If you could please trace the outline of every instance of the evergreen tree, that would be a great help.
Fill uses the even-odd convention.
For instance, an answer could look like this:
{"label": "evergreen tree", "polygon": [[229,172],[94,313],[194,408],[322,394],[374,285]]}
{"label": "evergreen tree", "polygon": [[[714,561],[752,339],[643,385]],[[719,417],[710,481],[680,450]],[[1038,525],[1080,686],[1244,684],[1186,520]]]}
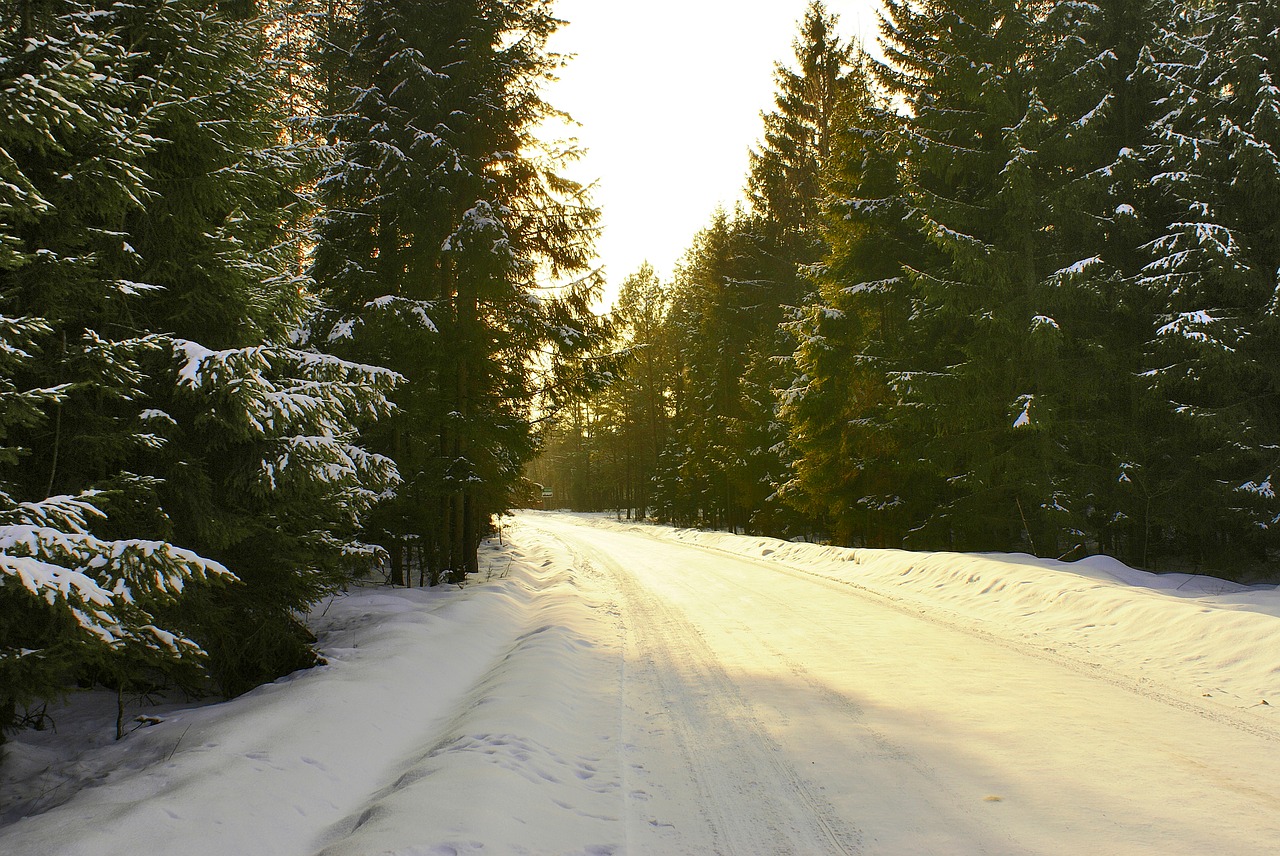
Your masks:
{"label": "evergreen tree", "polygon": [[750,525],[750,498],[739,491],[745,460],[734,436],[734,427],[745,419],[741,382],[749,357],[748,345],[756,338],[756,297],[751,279],[753,267],[747,250],[748,240],[742,215],[733,218],[721,210],[697,237],[677,270],[672,287],[672,304],[666,318],[667,336],[679,349],[673,368],[672,413],[655,483],[655,500],[661,518],[689,525],[735,528]]}
{"label": "evergreen tree", "polygon": [[1152,58],[1151,67],[1165,91],[1159,141],[1151,149],[1159,170],[1154,181],[1176,208],[1166,231],[1150,245],[1152,258],[1143,275],[1161,317],[1150,343],[1147,377],[1172,424],[1169,433],[1156,439],[1160,469],[1148,476],[1161,485],[1161,501],[1152,524],[1172,549],[1199,564],[1224,552],[1238,563],[1265,562],[1280,512],[1272,486],[1280,440],[1277,402],[1280,386],[1277,318],[1280,281],[1280,227],[1273,208],[1280,185],[1280,91],[1274,78],[1280,55],[1280,12],[1273,3],[1229,0],[1225,2],[1182,4]]}
{"label": "evergreen tree", "polygon": [[807,8],[793,44],[795,69],[778,62],[775,68],[775,108],[763,115],[764,135],[761,146],[752,152],[747,193],[753,211],[762,217],[761,228],[775,243],[780,243],[793,264],[804,264],[821,257],[822,240],[818,228],[824,195],[823,170],[829,158],[840,121],[847,117],[850,100],[862,94],[850,89],[862,81],[848,74],[856,62],[853,47],[836,35],[837,18],[827,12],[821,0],[813,0]]}
{"label": "evergreen tree", "polygon": [[780,536],[805,527],[781,500],[776,488],[788,480],[792,455],[778,411],[780,394],[794,383],[795,372],[791,357],[796,345],[786,325],[815,300],[810,270],[827,252],[819,221],[826,194],[825,177],[838,131],[868,96],[855,48],[837,36],[838,19],[816,0],[806,10],[794,43],[794,68],[777,64],[775,108],[763,115],[765,133],[759,148],[753,151],[746,190],[753,216],[740,223],[751,270],[741,286],[744,296],[743,312],[755,317],[741,387],[742,417],[729,426],[742,465],[734,475],[735,490],[749,510],[752,528]]}
{"label": "evergreen tree", "polygon": [[1052,166],[1054,180],[1045,190],[1044,205],[1056,244],[1046,291],[1045,313],[1056,321],[1060,335],[1058,357],[1071,370],[1045,392],[1056,420],[1053,429],[1068,466],[1055,478],[1072,511],[1062,547],[1078,551],[1101,550],[1138,563],[1145,562],[1146,523],[1151,503],[1149,472],[1154,439],[1169,429],[1139,382],[1143,346],[1153,326],[1153,308],[1145,290],[1137,282],[1146,256],[1142,248],[1168,213],[1152,188],[1145,152],[1151,143],[1158,93],[1141,59],[1170,10],[1165,0],[1107,0],[1092,4],[1057,4],[1048,13],[1046,52],[1038,61],[1045,100],[1056,117],[1042,146],[1044,160]]}
{"label": "evergreen tree", "polygon": [[626,355],[621,374],[602,393],[615,399],[613,411],[619,421],[618,430],[622,444],[621,456],[625,463],[624,482],[628,508],[635,508],[643,517],[651,507],[652,485],[666,437],[669,416],[667,398],[671,368],[672,345],[665,334],[664,322],[670,299],[653,268],[647,263],[623,281],[613,315],[617,347]]}
{"label": "evergreen tree", "polygon": [[[225,692],[238,692],[315,660],[297,614],[345,575],[355,516],[395,479],[393,467],[352,444],[356,425],[384,412],[393,374],[300,351],[288,342],[305,309],[297,276],[300,162],[282,143],[274,68],[261,62],[265,49],[259,20],[236,20],[198,4],[164,3],[98,10],[60,3],[61,14],[22,17],[8,32],[9,114],[22,120],[5,124],[6,186],[15,194],[4,225],[5,263],[0,291],[7,313],[41,319],[41,358],[15,367],[13,389],[57,390],[38,415],[13,426],[13,444],[28,450],[32,463],[7,474],[16,511],[48,496],[73,498],[75,511],[57,517],[81,543],[118,551],[142,538],[124,557],[137,574],[153,553],[167,581],[153,600],[154,624],[178,629],[210,653],[207,667]],[[243,585],[189,590],[180,600],[178,568],[193,575],[204,567],[233,569]],[[53,614],[34,620],[49,641],[65,635]],[[138,670],[118,669],[107,677],[123,687]],[[90,548],[77,546],[65,561],[84,561]]]}
{"label": "evergreen tree", "polygon": [[246,585],[231,594],[192,604],[186,614],[214,656],[215,675],[226,692],[238,692],[313,661],[309,635],[295,615],[351,573],[354,528],[376,497],[396,482],[390,460],[369,454],[354,441],[357,428],[386,413],[394,374],[321,356],[295,347],[292,339],[312,308],[305,299],[311,284],[300,274],[309,206],[300,191],[311,170],[309,144],[282,133],[293,119],[283,93],[286,69],[272,61],[262,19],[250,4],[237,9],[194,6],[170,23],[155,15],[131,23],[131,31],[158,75],[171,77],[184,98],[165,109],[158,129],[165,141],[144,162],[156,188],[146,207],[126,222],[142,279],[161,288],[140,312],[148,327],[173,333],[166,371],[157,373],[156,406],[174,420],[165,426],[166,445],[151,464],[165,480],[160,496],[175,537],[234,568]]}
{"label": "evergreen tree", "polygon": [[1071,385],[1066,366],[1073,335],[1054,315],[1054,274],[1061,251],[1044,202],[1064,174],[1050,155],[1056,117],[1044,94],[1043,59],[1054,43],[1040,3],[955,1],[918,9],[908,3],[888,3],[884,34],[890,66],[879,73],[890,91],[910,104],[912,116],[904,125],[903,193],[913,225],[938,253],[923,265],[905,269],[911,286],[911,309],[900,345],[909,358],[890,377],[901,436],[919,438],[909,453],[935,467],[941,482],[936,509],[922,523],[916,544],[1004,550],[1016,546],[1052,553],[1078,528],[1085,509],[1072,504],[1064,479],[1074,466],[1063,439],[1063,391]]}
{"label": "evergreen tree", "polygon": [[798,460],[782,494],[792,504],[809,513],[838,543],[900,547],[911,525],[928,513],[931,499],[940,491],[935,469],[908,450],[921,439],[907,434],[895,416],[898,399],[888,380],[914,355],[901,342],[911,311],[911,284],[906,272],[923,267],[931,254],[909,221],[901,183],[904,144],[900,126],[905,118],[884,106],[867,103],[838,134],[827,176],[831,197],[824,233],[831,249],[817,273],[822,295],[792,327],[797,343],[795,355],[797,378],[784,397],[783,416]]}
{"label": "evergreen tree", "polygon": [[[528,406],[542,392],[550,408],[571,388],[594,385],[594,370],[582,362],[603,336],[602,323],[589,311],[600,282],[587,270],[597,214],[581,187],[556,175],[564,155],[538,148],[532,128],[552,112],[538,94],[538,84],[559,66],[544,44],[559,23],[542,0],[407,3],[402,0],[371,0],[359,7],[356,42],[345,78],[354,81],[351,106],[332,120],[336,159],[319,184],[326,211],[319,224],[315,272],[336,310],[320,331],[335,352],[394,368],[408,380],[397,400],[400,413],[369,440],[397,461],[406,483],[380,510],[372,536],[390,548],[394,579],[406,583],[411,560],[429,580],[459,580],[476,567],[476,551],[490,516],[504,508],[534,447]],[[540,294],[539,275],[544,269],[554,277],[578,277],[554,292]]]}
{"label": "evergreen tree", "polygon": [[[140,355],[156,347],[146,336],[110,342],[83,324],[85,315],[125,318],[124,301],[142,289],[104,274],[107,261],[120,254],[119,218],[142,203],[145,176],[136,164],[151,146],[152,115],[130,111],[143,88],[130,79],[131,58],[109,19],[82,5],[9,6],[0,22],[0,230],[0,480],[0,730],[17,724],[19,707],[60,694],[69,680],[88,674],[122,686],[137,678],[192,667],[202,655],[198,645],[158,617],[191,581],[232,577],[223,566],[165,542],[98,535],[107,513],[147,481],[126,473],[109,479],[101,471],[111,451],[147,443],[108,411],[136,398]],[[60,463],[58,454],[76,416],[86,418],[79,435],[85,443]],[[97,484],[69,475],[74,461],[96,465]],[[83,404],[89,390],[103,407],[96,413]],[[76,482],[68,492],[57,491],[66,482]]]}

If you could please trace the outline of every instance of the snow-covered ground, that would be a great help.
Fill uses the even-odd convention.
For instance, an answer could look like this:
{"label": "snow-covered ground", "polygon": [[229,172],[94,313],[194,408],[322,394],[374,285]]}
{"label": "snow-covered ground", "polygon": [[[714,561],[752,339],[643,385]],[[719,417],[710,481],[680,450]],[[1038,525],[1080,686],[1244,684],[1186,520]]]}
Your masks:
{"label": "snow-covered ground", "polygon": [[374,854],[546,853],[1245,854],[1272,852],[1280,834],[1280,592],[1200,577],[1149,575],[1098,558],[1068,565],[1020,556],[970,556],[842,549],[615,522],[602,517],[526,513],[507,523],[503,544],[486,547],[481,577],[463,590],[361,589],[321,606],[313,618],[328,665],[296,674],[225,704],[146,708],[161,721],[114,743],[114,699],[85,694],[54,714],[60,732],[27,732],[10,743],[0,769],[0,853],[29,855]]}

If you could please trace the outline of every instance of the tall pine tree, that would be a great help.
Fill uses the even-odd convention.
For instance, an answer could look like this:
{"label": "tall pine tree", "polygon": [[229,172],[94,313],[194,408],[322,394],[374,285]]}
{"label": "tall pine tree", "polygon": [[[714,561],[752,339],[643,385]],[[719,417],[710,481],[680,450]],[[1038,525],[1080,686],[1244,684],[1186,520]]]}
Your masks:
{"label": "tall pine tree", "polygon": [[[406,378],[394,416],[369,440],[397,461],[406,483],[381,507],[372,535],[390,548],[393,578],[406,584],[415,565],[422,580],[461,579],[476,567],[476,550],[492,515],[504,509],[534,446],[529,406],[543,392],[551,405],[566,385],[592,384],[593,371],[581,362],[602,337],[602,322],[589,311],[600,282],[588,269],[597,215],[581,187],[556,174],[566,155],[543,146],[533,136],[534,127],[553,112],[539,95],[539,86],[561,63],[544,45],[559,23],[543,0],[473,0],[463,3],[372,0],[361,5],[356,21],[357,38],[341,80],[352,81],[350,106],[331,122],[335,160],[319,184],[326,211],[319,223],[314,272],[336,310],[319,332],[334,352],[393,368]],[[556,290],[542,286],[547,277],[569,280]]]}
{"label": "tall pine tree", "polygon": [[1158,170],[1154,182],[1175,208],[1165,233],[1150,244],[1151,258],[1142,278],[1159,312],[1159,324],[1149,342],[1148,380],[1172,423],[1171,431],[1155,440],[1163,468],[1157,475],[1165,499],[1154,522],[1169,548],[1199,564],[1223,552],[1239,564],[1261,564],[1274,546],[1280,509],[1273,486],[1279,460],[1280,330],[1280,226],[1273,207],[1280,188],[1280,90],[1274,77],[1280,60],[1280,10],[1272,3],[1247,0],[1183,4],[1152,53],[1151,66],[1164,91],[1158,141],[1151,149]]}

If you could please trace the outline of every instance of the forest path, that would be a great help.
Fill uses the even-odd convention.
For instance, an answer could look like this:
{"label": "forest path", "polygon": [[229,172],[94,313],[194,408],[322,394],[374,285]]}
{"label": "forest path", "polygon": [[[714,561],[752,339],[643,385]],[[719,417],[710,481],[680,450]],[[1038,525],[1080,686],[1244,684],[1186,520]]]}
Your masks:
{"label": "forest path", "polygon": [[533,531],[562,541],[579,576],[617,604],[624,630],[620,760],[629,853],[1219,853],[1266,853],[1280,836],[1280,745],[1268,729],[1256,729],[1193,698],[1156,690],[1101,662],[1089,662],[995,633],[955,614],[778,564],[656,537],[654,530],[551,514],[525,514],[510,533],[514,543]]}

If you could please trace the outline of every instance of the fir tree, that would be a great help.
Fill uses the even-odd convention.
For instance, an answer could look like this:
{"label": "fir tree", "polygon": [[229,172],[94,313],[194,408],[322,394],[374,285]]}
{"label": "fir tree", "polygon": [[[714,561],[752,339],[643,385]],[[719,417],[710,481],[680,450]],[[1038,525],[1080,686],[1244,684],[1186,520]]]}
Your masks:
{"label": "fir tree", "polygon": [[169,78],[183,97],[163,111],[159,130],[165,141],[144,161],[155,189],[147,207],[126,221],[141,279],[161,288],[138,312],[149,328],[170,332],[164,369],[155,369],[154,406],[172,419],[159,424],[166,443],[148,462],[165,480],[159,494],[173,536],[234,568],[246,585],[233,592],[192,604],[185,614],[214,656],[215,675],[226,692],[239,692],[312,661],[309,635],[295,615],[352,572],[355,528],[378,496],[397,481],[391,461],[368,453],[355,441],[356,429],[387,413],[393,373],[327,358],[295,347],[293,341],[311,307],[305,297],[311,285],[300,273],[309,203],[300,190],[308,178],[312,156],[307,138],[282,133],[293,119],[283,97],[286,69],[274,63],[263,31],[268,22],[247,5],[235,13],[196,6],[130,22],[130,31],[161,79]]}
{"label": "fir tree", "polygon": [[1139,382],[1143,346],[1152,328],[1153,310],[1146,291],[1137,283],[1146,253],[1141,249],[1167,215],[1166,207],[1152,189],[1145,152],[1151,141],[1158,93],[1141,59],[1169,11],[1165,0],[1106,0],[1090,4],[1059,4],[1048,11],[1046,50],[1038,62],[1045,100],[1056,117],[1041,148],[1055,178],[1044,191],[1044,204],[1055,240],[1045,295],[1045,313],[1056,320],[1060,334],[1058,358],[1071,368],[1045,395],[1053,402],[1054,427],[1067,467],[1055,477],[1072,510],[1063,546],[1074,551],[1101,550],[1142,564],[1150,506],[1152,438],[1169,430]]}
{"label": "fir tree", "polygon": [[670,301],[653,268],[646,264],[623,281],[613,315],[618,348],[626,354],[622,375],[607,388],[621,399],[616,410],[624,421],[621,427],[625,440],[625,456],[629,467],[626,478],[630,503],[643,516],[647,514],[652,501],[652,485],[666,438],[669,416],[666,395],[671,370],[672,344],[665,335],[664,320]]}
{"label": "fir tree", "polygon": [[730,427],[742,464],[735,480],[757,530],[783,536],[803,526],[777,494],[777,487],[788,480],[792,455],[778,411],[780,394],[794,384],[795,373],[791,358],[796,345],[786,325],[814,300],[811,268],[828,252],[819,223],[826,195],[826,176],[838,132],[865,104],[868,94],[859,56],[836,32],[838,20],[818,1],[807,8],[794,43],[795,68],[777,65],[775,107],[763,116],[765,132],[760,147],[752,153],[747,193],[754,216],[741,224],[752,269],[742,285],[745,296],[743,311],[755,317],[741,392],[743,416]]}
{"label": "fir tree", "polygon": [[[546,39],[559,23],[542,0],[490,0],[461,3],[372,0],[359,8],[357,37],[346,79],[356,81],[350,107],[332,121],[336,161],[320,182],[326,210],[319,224],[315,272],[337,310],[321,331],[334,351],[395,369],[408,379],[397,401],[400,413],[370,440],[398,463],[406,484],[380,510],[373,536],[389,546],[395,580],[407,583],[411,557],[426,579],[460,579],[475,568],[477,547],[491,516],[504,508],[534,447],[528,407],[543,392],[549,408],[573,386],[592,386],[594,372],[582,362],[602,336],[601,324],[589,310],[600,283],[587,270],[597,214],[580,187],[555,174],[563,155],[538,148],[531,130],[552,111],[538,95],[538,85],[560,62],[545,50]],[[558,291],[540,294],[539,273],[571,279]],[[528,358],[542,352],[538,366]]]}
{"label": "fir tree", "polygon": [[[315,660],[296,614],[345,576],[355,517],[394,480],[394,468],[352,444],[356,425],[384,412],[393,374],[298,351],[288,342],[305,309],[297,279],[300,161],[282,142],[274,68],[264,63],[260,21],[234,19],[196,4],[164,4],[97,11],[66,5],[66,14],[41,23],[49,32],[35,51],[31,36],[6,53],[13,68],[35,68],[6,90],[23,122],[7,123],[11,186],[19,192],[4,231],[9,254],[2,288],[5,310],[43,319],[42,361],[28,361],[15,372],[15,389],[59,389],[41,416],[15,428],[15,440],[35,463],[10,474],[15,502],[39,502],[44,496],[90,497],[102,515],[80,509],[73,534],[109,543],[180,543],[190,557],[233,569],[243,584],[157,600],[157,623],[180,629],[209,652],[208,667],[225,692],[238,692]],[[80,96],[69,111],[64,87]]]}
{"label": "fir tree", "polygon": [[1280,182],[1280,91],[1274,78],[1280,55],[1280,12],[1273,3],[1234,0],[1209,4],[1183,4],[1152,56],[1151,68],[1165,91],[1159,141],[1151,150],[1159,171],[1154,181],[1176,208],[1166,232],[1150,244],[1151,258],[1142,278],[1160,311],[1159,325],[1149,343],[1150,363],[1145,376],[1173,419],[1173,431],[1157,440],[1162,469],[1152,475],[1168,497],[1154,522],[1174,550],[1199,564],[1224,551],[1240,563],[1265,562],[1280,512],[1272,486],[1278,460],[1277,391],[1280,387],[1277,318],[1280,277],[1280,228],[1273,208]]}
{"label": "fir tree", "polygon": [[908,270],[912,304],[902,347],[914,356],[890,377],[906,433],[922,440],[913,453],[936,467],[943,482],[936,511],[926,518],[916,543],[967,548],[1005,549],[1017,545],[1043,552],[1053,551],[1083,511],[1070,505],[1061,475],[1071,467],[1059,437],[1062,417],[1057,392],[1066,386],[1062,325],[1052,314],[1050,282],[1057,249],[1042,201],[1060,176],[1046,149],[1056,118],[1044,98],[1039,62],[1050,39],[1039,2],[931,3],[924,13],[905,3],[887,4],[886,53],[894,67],[881,70],[881,79],[910,105],[913,116],[904,126],[903,191],[912,223],[939,254],[930,262]]}
{"label": "fir tree", "polygon": [[[10,7],[0,27],[0,215],[0,479],[0,729],[15,725],[19,706],[57,696],[74,678],[93,677],[119,686],[174,671],[199,674],[199,645],[159,617],[193,581],[233,578],[224,566],[163,541],[105,536],[107,513],[149,483],[127,473],[109,478],[101,471],[118,451],[147,444],[120,412],[138,398],[139,358],[158,346],[146,336],[110,341],[85,324],[91,318],[127,319],[126,298],[145,290],[108,274],[110,260],[126,251],[116,224],[147,195],[137,162],[152,146],[153,111],[131,111],[143,88],[130,80],[131,58],[109,18],[80,5]],[[58,456],[74,429],[85,445]],[[88,463],[94,484],[74,467]],[[97,398],[99,409],[86,406],[87,393]]]}
{"label": "fir tree", "polygon": [[784,397],[782,412],[797,459],[783,494],[789,502],[810,514],[839,543],[900,547],[912,522],[927,513],[929,499],[940,491],[935,470],[908,450],[921,440],[908,434],[895,416],[898,399],[890,385],[889,376],[902,371],[913,354],[901,344],[911,309],[911,287],[906,271],[922,267],[930,254],[921,237],[909,224],[901,182],[902,153],[901,116],[881,106],[867,104],[838,135],[826,178],[832,193],[824,233],[831,250],[817,271],[821,297],[791,326],[797,342],[795,357],[797,378]]}

